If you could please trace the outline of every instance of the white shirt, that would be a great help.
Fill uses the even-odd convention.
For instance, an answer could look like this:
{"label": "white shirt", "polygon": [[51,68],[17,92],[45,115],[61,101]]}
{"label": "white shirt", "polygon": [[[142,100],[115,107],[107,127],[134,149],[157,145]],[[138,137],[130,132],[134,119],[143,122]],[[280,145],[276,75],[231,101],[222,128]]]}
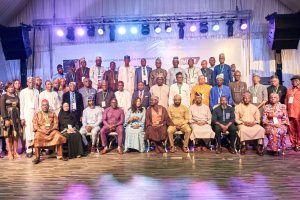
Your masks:
{"label": "white shirt", "polygon": [[190,91],[192,88],[192,87],[198,83],[198,79],[201,74],[202,76],[202,74],[199,68],[193,67],[194,68],[189,68],[185,69],[186,78],[186,82],[190,87]]}
{"label": "white shirt", "polygon": [[184,83],[183,82],[180,88],[177,83],[170,85],[169,101],[168,105],[172,105],[174,104],[174,100],[173,99],[176,94],[179,94],[181,97],[182,98],[181,101],[182,104],[188,107],[190,106],[190,89],[188,84]]}
{"label": "white shirt", "polygon": [[101,66],[102,67],[99,67],[95,65],[90,67],[89,75],[90,79],[92,82],[92,87],[95,89],[97,89],[98,81],[104,80],[103,79],[103,78],[105,71],[105,67]]}
{"label": "white shirt", "polygon": [[58,114],[60,110],[61,105],[59,99],[58,93],[54,91],[49,92],[46,90],[42,92],[39,95],[39,108],[41,111],[41,104],[44,99],[48,100],[49,104],[49,109],[51,112],[55,112],[58,116]]}
{"label": "white shirt", "polygon": [[118,102],[118,106],[122,108],[123,109],[125,114],[126,114],[126,113],[131,106],[131,100],[132,96],[130,94],[127,90],[123,90],[122,92],[118,91],[115,92],[115,96]]}
{"label": "white shirt", "polygon": [[124,83],[124,90],[128,90],[131,96],[132,95],[134,91],[134,85],[135,73],[135,69],[134,67],[130,65],[129,67],[125,67],[124,63],[123,65],[120,66],[119,71],[118,77],[118,81],[123,81]]}
{"label": "white shirt", "polygon": [[100,106],[95,106],[93,109],[89,107],[85,108],[83,112],[82,121],[83,126],[91,125],[92,126],[99,126],[102,121],[103,108],[99,107]]}

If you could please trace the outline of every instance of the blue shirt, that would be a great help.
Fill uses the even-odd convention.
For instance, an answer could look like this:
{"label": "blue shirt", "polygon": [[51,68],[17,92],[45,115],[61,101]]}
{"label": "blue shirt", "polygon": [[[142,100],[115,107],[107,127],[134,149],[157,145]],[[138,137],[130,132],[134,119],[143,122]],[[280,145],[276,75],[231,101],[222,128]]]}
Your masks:
{"label": "blue shirt", "polygon": [[216,77],[220,74],[224,74],[224,85],[229,86],[229,83],[233,81],[231,69],[229,65],[225,64],[223,65],[216,65],[213,72],[212,79],[213,86],[214,86],[218,85],[216,83]]}
{"label": "blue shirt", "polygon": [[212,88],[210,92],[210,108],[213,109],[215,105],[219,104],[219,98],[222,96],[226,96],[227,100],[229,105],[232,105],[232,98],[230,88],[227,86],[224,85],[220,88],[217,86],[212,87]]}

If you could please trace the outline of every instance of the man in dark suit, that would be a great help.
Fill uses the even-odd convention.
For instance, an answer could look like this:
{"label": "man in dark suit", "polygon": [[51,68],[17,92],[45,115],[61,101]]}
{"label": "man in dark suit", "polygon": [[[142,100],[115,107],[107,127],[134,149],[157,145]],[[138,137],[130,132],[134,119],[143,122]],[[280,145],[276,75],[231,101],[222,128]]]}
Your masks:
{"label": "man in dark suit", "polygon": [[137,88],[138,86],[138,90],[133,93],[132,98],[132,103],[137,97],[141,98],[142,106],[146,108],[147,110],[148,106],[149,108],[151,95],[150,93],[146,88],[145,90],[144,84],[143,82],[139,82]]}
{"label": "man in dark suit", "polygon": [[113,98],[115,98],[114,92],[109,90],[108,87],[108,82],[106,81],[102,81],[101,87],[102,91],[98,92],[96,96],[96,105],[101,107],[101,108],[105,109],[109,107],[110,107],[110,103]]}
{"label": "man in dark suit", "polygon": [[70,82],[69,85],[69,92],[64,93],[62,99],[63,99],[63,103],[68,103],[70,107],[70,112],[74,112],[75,113],[77,122],[80,124],[80,119],[82,115],[84,108],[82,95],[77,91],[76,90],[76,83],[74,82]]}
{"label": "man in dark suit", "polygon": [[134,88],[135,91],[138,90],[138,83],[143,81],[145,89],[150,90],[149,85],[150,74],[152,70],[153,69],[148,66],[146,66],[146,60],[147,59],[143,58],[141,60],[141,66],[136,69],[135,71]]}

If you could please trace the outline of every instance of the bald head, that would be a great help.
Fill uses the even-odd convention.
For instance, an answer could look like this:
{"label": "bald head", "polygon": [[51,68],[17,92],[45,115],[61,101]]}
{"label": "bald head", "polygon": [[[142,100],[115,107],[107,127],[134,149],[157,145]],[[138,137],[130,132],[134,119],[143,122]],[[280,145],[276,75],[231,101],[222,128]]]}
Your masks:
{"label": "bald head", "polygon": [[181,102],[181,96],[178,94],[176,94],[173,99],[174,103],[174,104],[176,107],[180,106]]}

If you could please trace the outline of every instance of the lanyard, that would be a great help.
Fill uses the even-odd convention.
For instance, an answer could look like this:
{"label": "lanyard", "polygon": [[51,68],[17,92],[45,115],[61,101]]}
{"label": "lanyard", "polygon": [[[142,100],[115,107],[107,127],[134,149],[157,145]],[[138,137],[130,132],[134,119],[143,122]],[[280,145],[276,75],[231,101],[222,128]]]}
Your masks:
{"label": "lanyard", "polygon": [[218,88],[219,99],[222,95],[222,92],[223,88],[221,88],[221,90]]}
{"label": "lanyard", "polygon": [[[191,76],[190,71],[191,71],[189,67],[188,70],[189,78],[191,78]],[[194,77],[195,68],[194,67],[192,73],[193,71],[193,73],[192,77]]]}
{"label": "lanyard", "polygon": [[75,82],[75,73],[71,74],[72,83],[73,82]]}
{"label": "lanyard", "polygon": [[83,72],[83,68],[81,68],[82,76],[85,76],[86,72],[86,67]]}
{"label": "lanyard", "polygon": [[201,69],[203,75],[206,77],[207,77],[207,73],[206,69],[201,68],[203,69]]}
{"label": "lanyard", "polygon": [[181,92],[182,84],[178,85],[180,84],[177,84],[179,89],[179,94],[181,94]]}
{"label": "lanyard", "polygon": [[49,118],[49,114],[47,112],[46,116],[44,112],[42,112],[44,120],[45,120],[46,124],[50,124]]}
{"label": "lanyard", "polygon": [[221,71],[221,75],[224,71],[224,65],[220,65]]}
{"label": "lanyard", "polygon": [[278,93],[279,87],[276,88],[275,86],[273,89],[273,93],[279,94]]}

